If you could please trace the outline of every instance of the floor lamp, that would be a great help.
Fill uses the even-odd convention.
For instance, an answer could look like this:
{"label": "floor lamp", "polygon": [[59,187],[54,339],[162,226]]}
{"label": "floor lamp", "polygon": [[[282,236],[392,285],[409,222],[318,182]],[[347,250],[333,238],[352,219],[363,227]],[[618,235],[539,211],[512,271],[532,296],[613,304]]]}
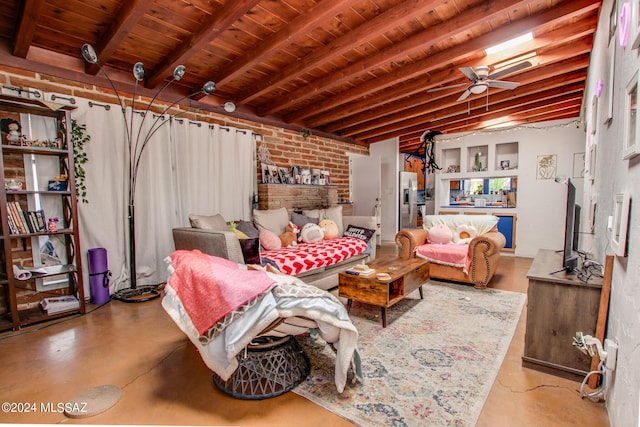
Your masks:
{"label": "floor lamp", "polygon": [[[135,81],[131,104],[131,116],[127,118],[125,106],[119,93],[106,71],[100,66],[96,52],[90,44],[84,44],[81,49],[82,55],[86,62],[97,65],[110,84],[120,104],[126,128],[127,143],[129,151],[128,186],[129,197],[128,202],[128,216],[130,271],[131,288],[118,291],[114,294],[114,298],[126,302],[139,302],[148,301],[160,296],[159,290],[152,286],[137,287],[136,280],[135,209],[135,199],[136,179],[142,153],[155,133],[170,120],[160,121],[166,112],[180,102],[199,94],[209,95],[215,91],[216,87],[214,82],[210,81],[206,82],[201,89],[174,102],[163,110],[157,117],[145,135],[141,135],[144,122],[154,102],[162,91],[175,81],[180,81],[186,70],[183,65],[178,65],[174,70],[172,78],[159,89],[153,97],[142,115],[140,125],[134,139],[133,119],[135,112],[135,101],[138,83],[144,79],[144,67],[142,62],[137,62],[133,68],[133,74]],[[231,101],[226,101],[221,107],[228,113],[235,111],[235,104]],[[188,112],[184,111],[177,115]]]}

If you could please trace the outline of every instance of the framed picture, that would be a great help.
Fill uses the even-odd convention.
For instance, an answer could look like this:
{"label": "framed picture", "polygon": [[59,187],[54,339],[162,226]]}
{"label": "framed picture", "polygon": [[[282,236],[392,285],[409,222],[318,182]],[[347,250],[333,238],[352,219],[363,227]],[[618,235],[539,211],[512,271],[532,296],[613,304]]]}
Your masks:
{"label": "framed picture", "polygon": [[592,99],[591,108],[591,119],[589,125],[591,134],[595,134],[596,132],[597,127],[598,111],[598,98],[595,94]]}
{"label": "framed picture", "polygon": [[638,71],[636,71],[631,79],[626,86],[625,115],[625,129],[623,141],[624,145],[623,150],[623,158],[626,159],[633,157],[638,154],[638,142],[637,142],[640,132],[638,121],[638,100],[639,88]]}
{"label": "framed picture", "polygon": [[606,101],[603,120],[603,124],[610,124],[613,118],[614,85],[615,65],[615,60],[616,44],[614,39],[609,43],[608,54],[608,61],[609,59],[608,75],[606,91]]}
{"label": "framed picture", "polygon": [[588,175],[589,179],[593,182],[595,181],[596,159],[597,155],[597,144],[593,144],[590,146],[589,153],[589,160]]}
{"label": "framed picture", "polygon": [[538,156],[537,161],[537,169],[536,178],[540,180],[545,179],[555,179],[557,170],[557,155],[552,154],[546,155]]}
{"label": "framed picture", "polygon": [[573,178],[583,178],[585,175],[585,152],[579,153],[574,153],[573,162]]}
{"label": "framed picture", "polygon": [[611,232],[611,246],[614,252],[618,256],[627,256],[627,248],[628,222],[630,199],[629,192],[624,192],[622,193],[617,193],[614,197],[613,222]]}
{"label": "framed picture", "polygon": [[640,0],[631,0],[631,10],[630,31],[629,40],[633,49],[637,49],[640,45]]}
{"label": "framed picture", "polygon": [[616,32],[618,19],[617,8],[617,1],[613,1],[609,16],[609,39],[611,40],[614,36]]}
{"label": "framed picture", "polygon": [[510,167],[510,161],[508,160],[504,160],[500,161],[500,168],[503,170],[508,170]]}

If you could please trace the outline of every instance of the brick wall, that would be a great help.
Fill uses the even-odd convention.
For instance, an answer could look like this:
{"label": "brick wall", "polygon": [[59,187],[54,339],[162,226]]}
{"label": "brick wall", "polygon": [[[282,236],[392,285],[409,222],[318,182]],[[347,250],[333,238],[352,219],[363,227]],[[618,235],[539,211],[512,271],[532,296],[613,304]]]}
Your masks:
{"label": "brick wall", "polygon": [[[367,154],[369,148],[315,135],[304,136],[301,130],[291,130],[207,112],[199,113],[182,114],[184,118],[246,129],[262,136],[262,141],[256,145],[269,150],[271,163],[282,168],[297,165],[305,168],[326,170],[330,172],[331,182],[336,188],[339,199],[349,199],[348,153]],[[46,92],[53,92],[68,96],[76,96],[102,103],[118,103],[112,91],[30,71],[0,65],[0,85],[30,88]],[[26,248],[16,243],[12,249],[17,257],[27,265],[31,257],[30,241]],[[20,298],[26,304],[32,304],[28,297],[31,290],[25,289]],[[159,102],[153,108],[159,112],[167,106]],[[4,294],[0,292],[0,310],[4,305]],[[258,162],[257,181],[261,179],[260,162]],[[11,171],[6,171],[6,178],[16,178]]]}
{"label": "brick wall", "polygon": [[[339,199],[349,199],[348,153],[368,154],[368,147],[361,146],[316,135],[303,135],[302,130],[291,130],[221,115],[210,112],[182,114],[182,117],[217,124],[247,129],[262,136],[262,141],[257,144],[269,150],[271,163],[280,167],[289,167],[295,165],[308,168],[315,168],[329,171],[332,185],[336,185]],[[76,96],[100,102],[117,103],[117,99],[111,90],[99,88],[70,81],[47,75],[0,65],[0,84],[58,93],[68,96]],[[165,107],[159,102],[155,106],[159,113]],[[258,162],[257,178],[260,183],[260,162]]]}

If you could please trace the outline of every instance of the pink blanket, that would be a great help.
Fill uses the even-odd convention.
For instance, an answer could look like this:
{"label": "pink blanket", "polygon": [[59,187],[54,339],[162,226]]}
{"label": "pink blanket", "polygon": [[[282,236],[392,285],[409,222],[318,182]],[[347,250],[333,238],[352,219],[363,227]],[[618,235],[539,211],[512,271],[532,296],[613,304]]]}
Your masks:
{"label": "pink blanket", "polygon": [[471,261],[468,255],[469,247],[468,245],[449,244],[432,244],[428,243],[416,247],[415,251],[416,255],[431,262],[458,267],[462,267],[464,272],[468,273],[470,267]]}
{"label": "pink blanket", "polygon": [[326,240],[314,243],[300,243],[294,246],[273,251],[265,251],[260,254],[262,258],[266,258],[274,262],[283,273],[291,275],[298,275],[307,271],[336,264],[353,256],[361,254],[369,248],[366,243],[360,239],[348,237],[341,238]]}
{"label": "pink blanket", "polygon": [[275,282],[263,271],[241,269],[237,263],[221,258],[207,255],[198,250],[191,251],[179,250],[174,252],[170,255],[172,272],[168,280],[168,285],[174,289],[183,305],[193,324],[201,335],[210,329],[221,319],[228,314],[253,300],[271,288]]}

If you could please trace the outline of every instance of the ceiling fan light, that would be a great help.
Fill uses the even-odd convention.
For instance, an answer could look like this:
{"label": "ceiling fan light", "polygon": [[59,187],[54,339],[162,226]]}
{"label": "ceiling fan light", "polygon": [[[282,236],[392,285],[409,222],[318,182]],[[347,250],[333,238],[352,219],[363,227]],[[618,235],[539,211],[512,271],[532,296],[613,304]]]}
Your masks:
{"label": "ceiling fan light", "polygon": [[94,49],[90,44],[86,43],[81,48],[82,55],[85,61],[92,64],[98,64],[98,58],[96,53]]}
{"label": "ceiling fan light", "polygon": [[472,85],[469,89],[470,92],[474,94],[480,94],[487,90],[488,86],[486,83],[484,83],[480,82],[482,83],[477,83]]}

